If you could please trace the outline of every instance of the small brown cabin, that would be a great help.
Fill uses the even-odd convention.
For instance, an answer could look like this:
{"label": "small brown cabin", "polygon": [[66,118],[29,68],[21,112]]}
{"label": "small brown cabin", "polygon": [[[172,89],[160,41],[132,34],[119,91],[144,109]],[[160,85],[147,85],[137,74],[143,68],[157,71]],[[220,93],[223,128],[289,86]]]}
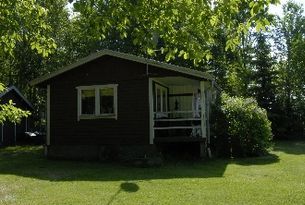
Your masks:
{"label": "small brown cabin", "polygon": [[[0,145],[3,146],[8,146],[15,145],[23,139],[24,135],[29,129],[31,123],[29,117],[28,119],[27,117],[22,119],[20,123],[17,123],[5,122],[2,124],[0,124]],[[24,110],[33,111],[33,108],[31,104],[21,93],[15,86],[10,86],[12,87],[7,88],[4,92],[0,93],[0,103],[3,104],[8,103],[11,99],[15,104],[15,106]]]}
{"label": "small brown cabin", "polygon": [[129,54],[107,50],[103,50],[82,59],[75,63],[52,73],[33,80],[30,84],[47,89],[47,125],[46,154],[51,157],[82,157],[97,158],[101,153],[104,147],[110,145],[127,146],[153,146],[160,143],[186,142],[194,142],[199,144],[203,155],[207,149],[210,140],[209,129],[210,104],[215,93],[213,76],[203,72],[160,62]]}

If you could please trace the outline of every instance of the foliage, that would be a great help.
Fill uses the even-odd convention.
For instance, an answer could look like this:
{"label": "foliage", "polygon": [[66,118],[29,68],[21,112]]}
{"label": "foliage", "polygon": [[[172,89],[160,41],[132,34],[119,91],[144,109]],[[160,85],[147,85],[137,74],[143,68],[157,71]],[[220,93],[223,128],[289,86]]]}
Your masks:
{"label": "foliage", "polygon": [[271,124],[264,109],[259,107],[255,99],[251,98],[234,97],[230,97],[226,94],[222,94],[221,98],[221,110],[223,114],[225,120],[224,127],[226,127],[227,136],[231,147],[231,151],[234,156],[242,155],[243,156],[250,156],[264,154],[271,145],[272,135],[271,128]]}
{"label": "foliage", "polygon": [[[195,65],[204,60],[208,60],[212,58],[211,51],[211,47],[215,42],[217,35],[218,28],[223,28],[226,32],[227,38],[225,50],[234,50],[240,42],[240,36],[248,32],[251,26],[255,25],[258,30],[262,29],[270,23],[266,17],[261,15],[268,7],[270,3],[278,3],[278,0],[259,0],[254,2],[250,0],[235,1],[218,0],[220,1],[184,0],[174,1],[166,0],[161,3],[157,0],[139,0],[135,1],[123,0],[115,0],[111,1],[97,0],[88,1],[82,0],[77,0],[74,4],[75,11],[80,13],[78,17],[84,28],[83,32],[85,32],[89,38],[99,41],[108,38],[109,34],[115,29],[122,39],[130,37],[134,45],[140,46],[147,54],[154,55],[158,52],[165,55],[165,60],[168,61],[176,57],[180,57],[184,59],[192,59]],[[239,15],[241,11],[249,15],[244,15],[243,22],[237,21],[235,17]]]}
{"label": "foliage", "polygon": [[[30,115],[31,113],[28,111],[24,111],[14,106],[15,105],[11,99],[9,102],[5,104],[0,104],[0,124],[2,124],[6,121],[8,121],[16,123],[20,122],[21,119]],[[5,90],[4,86],[0,83],[0,94],[5,91]],[[1,103],[1,100],[0,102]]]}
{"label": "foliage", "polygon": [[[266,13],[261,13],[267,17],[272,24],[264,31],[257,31],[253,29],[248,33],[241,36],[241,43],[236,51],[226,51],[225,48],[226,37],[225,32],[219,29],[218,36],[212,49],[213,57],[207,65],[209,71],[215,75],[218,83],[224,91],[234,96],[248,97],[252,97],[256,99],[259,105],[267,110],[269,119],[272,121],[272,126],[273,132],[276,138],[301,138],[305,136],[305,117],[303,114],[305,111],[304,83],[305,75],[304,51],[305,35],[305,19],[302,6],[289,1],[283,8],[283,16],[272,17]],[[242,21],[242,15],[235,19]]]}
{"label": "foliage", "polygon": [[[0,18],[4,20],[0,22],[1,29],[0,33],[2,37],[0,40],[1,45],[0,50],[0,82],[9,85],[15,85],[21,90],[34,105],[35,109],[34,114],[38,119],[38,113],[43,110],[42,105],[43,100],[42,93],[37,91],[37,89],[29,86],[29,81],[40,75],[47,73],[62,65],[62,62],[68,63],[69,59],[67,58],[68,54],[63,47],[68,47],[66,43],[63,45],[69,36],[66,31],[70,29],[70,23],[68,17],[68,12],[63,9],[67,2],[65,0],[47,1],[42,1],[27,0],[23,1],[2,1],[0,4],[1,9],[0,14]],[[7,108],[12,108],[13,104],[3,105],[2,112],[6,111],[11,117],[5,119],[12,119],[12,111]],[[13,114],[21,114],[21,112],[17,112]]]}
{"label": "foliage", "polygon": [[53,48],[56,48],[56,45],[52,39],[45,36],[45,32],[46,34],[50,28],[48,24],[45,23],[47,12],[44,8],[40,6],[33,0],[13,1],[5,0],[0,2],[0,37],[0,56],[7,54],[13,55],[13,51],[15,48],[17,43],[25,40],[29,42],[31,48],[43,56],[48,56],[48,54],[52,52]]}
{"label": "foliage", "polygon": [[274,57],[271,56],[271,50],[270,45],[267,41],[267,36],[264,32],[260,32],[255,35],[255,40],[254,53],[253,58],[251,63],[253,67],[252,70],[252,77],[253,83],[250,88],[250,90],[255,97],[259,105],[260,106],[271,112],[275,102],[275,88],[274,81],[276,78],[276,73],[273,67],[275,63]]}
{"label": "foliage", "polygon": [[275,67],[278,74],[275,80],[276,90],[277,116],[276,123],[279,125],[277,130],[279,137],[284,137],[296,135],[293,137],[304,136],[305,125],[304,127],[305,118],[303,114],[305,102],[304,94],[305,82],[305,60],[304,52],[305,38],[305,20],[304,11],[301,5],[296,4],[289,0],[283,7],[283,17],[277,19],[275,26],[276,26],[274,33],[275,37],[274,40],[277,46],[276,54],[278,62]]}
{"label": "foliage", "polygon": [[[3,79],[8,78],[9,80],[4,83],[11,84],[13,83],[10,78],[16,73],[15,70],[11,70],[11,68],[18,70],[18,66],[26,71],[27,65],[29,63],[23,54],[27,54],[33,51],[43,58],[48,57],[57,47],[53,39],[49,36],[50,26],[47,22],[47,17],[48,11],[34,0],[12,1],[5,0],[0,2],[0,47],[1,77],[0,81],[3,82]],[[18,122],[21,118],[30,114],[31,113],[23,111],[20,109],[15,107],[13,102],[11,101],[6,104],[1,104],[0,122],[8,120],[14,122]],[[18,72],[18,79],[26,79],[30,76],[25,72]],[[19,81],[19,85],[23,85]],[[2,91],[3,89],[3,85],[1,85]]]}

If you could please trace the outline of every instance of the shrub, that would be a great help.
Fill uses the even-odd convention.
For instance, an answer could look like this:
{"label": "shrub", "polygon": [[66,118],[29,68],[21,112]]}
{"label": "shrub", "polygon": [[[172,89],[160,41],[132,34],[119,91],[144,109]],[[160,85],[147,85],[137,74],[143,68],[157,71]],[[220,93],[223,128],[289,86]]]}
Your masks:
{"label": "shrub", "polygon": [[231,97],[226,94],[222,94],[221,99],[221,104],[218,115],[220,116],[217,122],[218,124],[216,132],[218,132],[219,136],[218,143],[220,146],[220,150],[224,151],[228,154],[232,156],[255,156],[260,155],[266,153],[268,148],[271,146],[272,134],[271,127],[271,123],[268,119],[267,114],[265,109],[259,107],[257,103],[254,98]]}

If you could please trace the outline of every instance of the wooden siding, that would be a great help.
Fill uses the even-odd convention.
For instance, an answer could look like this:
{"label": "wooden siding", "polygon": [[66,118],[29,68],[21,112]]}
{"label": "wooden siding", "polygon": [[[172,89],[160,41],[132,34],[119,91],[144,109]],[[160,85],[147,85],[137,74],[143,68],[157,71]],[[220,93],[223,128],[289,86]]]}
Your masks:
{"label": "wooden siding", "polygon": [[[50,84],[50,145],[92,145],[115,144],[149,144],[149,112],[148,77],[182,76],[179,73],[162,69],[131,61],[109,56],[102,56],[102,57],[60,75],[45,82],[44,85]],[[118,84],[118,119],[85,119],[77,120],[77,86],[103,85],[104,84]]]}
{"label": "wooden siding", "polygon": [[[50,84],[50,128],[51,132],[50,141],[50,145],[86,145],[109,144],[145,144],[149,143],[149,138],[148,134],[149,126],[148,118],[149,114],[148,105],[148,79],[146,75],[146,71],[144,65],[118,59],[112,57],[104,56],[104,57],[88,63],[78,68],[74,69],[55,78]],[[77,120],[77,86],[102,85],[105,84],[118,84],[118,119],[85,119]]]}

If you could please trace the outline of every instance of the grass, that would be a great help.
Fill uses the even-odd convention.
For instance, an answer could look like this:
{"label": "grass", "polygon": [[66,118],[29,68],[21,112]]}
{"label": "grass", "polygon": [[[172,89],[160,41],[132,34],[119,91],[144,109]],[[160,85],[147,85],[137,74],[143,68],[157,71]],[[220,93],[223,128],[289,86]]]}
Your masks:
{"label": "grass", "polygon": [[277,142],[271,155],[264,157],[240,159],[216,159],[200,162],[183,162],[169,163],[160,168],[134,168],[112,164],[103,164],[95,162],[52,161],[44,159],[41,147],[11,147],[0,150],[0,204],[27,204],[31,205],[52,204],[161,204],[305,204],[305,142]]}

